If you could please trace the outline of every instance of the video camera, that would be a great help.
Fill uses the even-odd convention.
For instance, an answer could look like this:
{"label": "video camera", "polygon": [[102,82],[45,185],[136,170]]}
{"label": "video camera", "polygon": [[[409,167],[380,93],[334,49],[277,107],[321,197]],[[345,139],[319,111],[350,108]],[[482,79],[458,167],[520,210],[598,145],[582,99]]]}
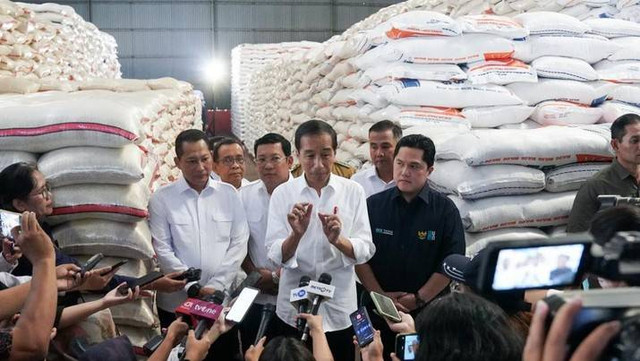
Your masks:
{"label": "video camera", "polygon": [[601,195],[596,198],[600,203],[600,210],[606,209],[620,205],[627,205],[640,207],[640,198],[632,197],[624,197],[616,195]]}
{"label": "video camera", "polygon": [[622,281],[633,287],[583,291],[571,291],[545,298],[550,307],[548,326],[560,307],[569,299],[579,296],[583,301],[583,308],[573,323],[569,344],[572,352],[597,325],[614,320],[620,320],[622,324],[621,333],[610,345],[605,355],[605,360],[640,361],[640,286],[640,255],[640,232],[620,232],[602,246],[594,243],[592,237],[586,233],[558,238],[496,242],[488,245],[480,267],[480,272],[476,286],[481,292],[495,294],[534,289],[561,288],[580,285],[583,278],[588,273],[614,281]]}

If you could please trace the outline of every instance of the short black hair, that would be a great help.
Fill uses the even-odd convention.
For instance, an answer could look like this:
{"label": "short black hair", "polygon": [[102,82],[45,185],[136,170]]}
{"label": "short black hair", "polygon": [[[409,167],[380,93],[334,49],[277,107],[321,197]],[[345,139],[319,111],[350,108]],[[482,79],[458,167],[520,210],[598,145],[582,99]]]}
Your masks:
{"label": "short black hair", "polygon": [[612,123],[611,128],[611,139],[616,139],[622,143],[623,138],[626,134],[626,126],[638,123],[640,122],[640,115],[633,113],[629,113],[623,115],[619,117]]}
{"label": "short black hair", "polygon": [[216,144],[220,141],[228,137],[220,135],[217,135],[215,136],[210,137],[208,142],[210,150],[213,152],[214,149]]}
{"label": "short black hair", "polygon": [[369,128],[369,133],[374,132],[384,132],[388,130],[391,130],[395,140],[399,140],[403,135],[402,128],[396,123],[389,120],[383,120],[376,123]]}
{"label": "short black hair", "polygon": [[257,152],[258,146],[268,144],[273,144],[280,143],[283,151],[284,155],[288,157],[291,155],[291,143],[285,138],[281,135],[276,133],[267,133],[255,141],[254,146],[254,155],[257,156]]}
{"label": "short black hair", "polygon": [[225,137],[225,138],[215,143],[213,149],[213,158],[215,162],[218,162],[219,158],[219,150],[221,146],[227,145],[238,144],[241,148],[243,151],[243,156],[245,148],[243,143],[239,139],[231,137]]}
{"label": "short black hair", "polygon": [[296,129],[295,136],[295,146],[298,151],[300,151],[300,141],[303,136],[314,135],[326,134],[330,135],[332,142],[332,147],[335,152],[337,148],[337,135],[334,129],[327,123],[323,121],[317,120],[310,120],[303,123]]}
{"label": "short black hair", "polygon": [[175,150],[177,158],[181,158],[183,151],[183,143],[195,143],[201,140],[203,140],[208,146],[208,142],[206,134],[200,130],[196,129],[188,129],[183,131],[176,137],[175,144]]}
{"label": "short black hair", "polygon": [[612,239],[617,232],[634,231],[640,231],[640,208],[628,205],[622,205],[604,209],[596,213],[590,224],[590,232],[594,238],[596,244],[603,245]]}
{"label": "short black hair", "polygon": [[422,159],[429,167],[433,166],[435,158],[435,146],[432,140],[424,135],[417,134],[414,134],[402,137],[396,146],[394,153],[394,160],[397,155],[401,147],[405,147],[414,148],[423,150],[423,154]]}
{"label": "short black hair", "polygon": [[524,338],[511,324],[506,313],[493,303],[471,293],[462,293],[454,292],[433,301],[419,314],[416,320],[416,326],[420,341],[415,359],[419,361],[435,361],[454,360],[477,361],[521,361],[524,344]]}
{"label": "short black hair", "polygon": [[13,200],[16,199],[24,200],[28,198],[29,194],[35,189],[36,185],[34,178],[34,174],[37,170],[37,166],[35,164],[22,162],[12,164],[4,169],[0,173],[0,207],[3,209],[16,212],[17,211],[13,206]]}
{"label": "short black hair", "polygon": [[258,361],[311,361],[316,360],[311,352],[302,342],[295,338],[279,336],[270,341],[265,347]]}

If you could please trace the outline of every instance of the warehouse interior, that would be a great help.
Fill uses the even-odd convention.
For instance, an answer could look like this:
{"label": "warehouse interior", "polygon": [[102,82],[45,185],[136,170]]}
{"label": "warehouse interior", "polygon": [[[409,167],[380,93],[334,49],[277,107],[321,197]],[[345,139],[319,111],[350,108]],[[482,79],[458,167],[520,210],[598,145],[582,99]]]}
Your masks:
{"label": "warehouse interior", "polygon": [[638,361],[640,205],[640,0],[90,0],[24,1],[0,0],[0,303],[0,359],[38,360],[413,361]]}

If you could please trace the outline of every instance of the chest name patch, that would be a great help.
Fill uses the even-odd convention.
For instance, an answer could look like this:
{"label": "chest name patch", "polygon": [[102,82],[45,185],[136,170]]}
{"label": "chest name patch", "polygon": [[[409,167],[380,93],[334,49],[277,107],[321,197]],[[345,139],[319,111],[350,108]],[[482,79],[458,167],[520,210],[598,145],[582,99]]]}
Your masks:
{"label": "chest name patch", "polygon": [[375,231],[378,234],[382,234],[386,235],[393,236],[394,234],[393,230],[388,230],[380,228],[376,228]]}

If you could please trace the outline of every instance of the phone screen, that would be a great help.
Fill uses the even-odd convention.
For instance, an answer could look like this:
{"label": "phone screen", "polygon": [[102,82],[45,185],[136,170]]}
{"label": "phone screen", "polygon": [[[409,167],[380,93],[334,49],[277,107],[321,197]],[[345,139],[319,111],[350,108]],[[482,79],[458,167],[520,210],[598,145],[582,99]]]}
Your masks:
{"label": "phone screen", "polygon": [[402,361],[409,360],[415,360],[417,348],[419,342],[418,335],[414,333],[415,334],[399,335],[399,342],[401,342],[402,350],[397,350],[397,354],[402,355]]}
{"label": "phone screen", "polygon": [[361,307],[349,316],[356,336],[360,347],[366,346],[368,344],[373,341],[374,335],[374,329],[369,318],[369,316],[365,307]]}
{"label": "phone screen", "polygon": [[576,281],[576,277],[581,264],[585,248],[585,244],[572,244],[570,245],[557,245],[525,248],[505,249],[500,250],[498,255],[492,283],[493,290],[500,291],[518,289],[555,287],[572,285]]}
{"label": "phone screen", "polygon": [[232,321],[237,323],[241,322],[243,318],[259,293],[259,290],[254,288],[249,287],[245,287],[240,293],[240,294],[229,311],[226,316],[226,320]]}
{"label": "phone screen", "polygon": [[13,239],[11,231],[13,228],[21,226],[21,214],[3,210],[0,210],[0,236],[7,238]]}

